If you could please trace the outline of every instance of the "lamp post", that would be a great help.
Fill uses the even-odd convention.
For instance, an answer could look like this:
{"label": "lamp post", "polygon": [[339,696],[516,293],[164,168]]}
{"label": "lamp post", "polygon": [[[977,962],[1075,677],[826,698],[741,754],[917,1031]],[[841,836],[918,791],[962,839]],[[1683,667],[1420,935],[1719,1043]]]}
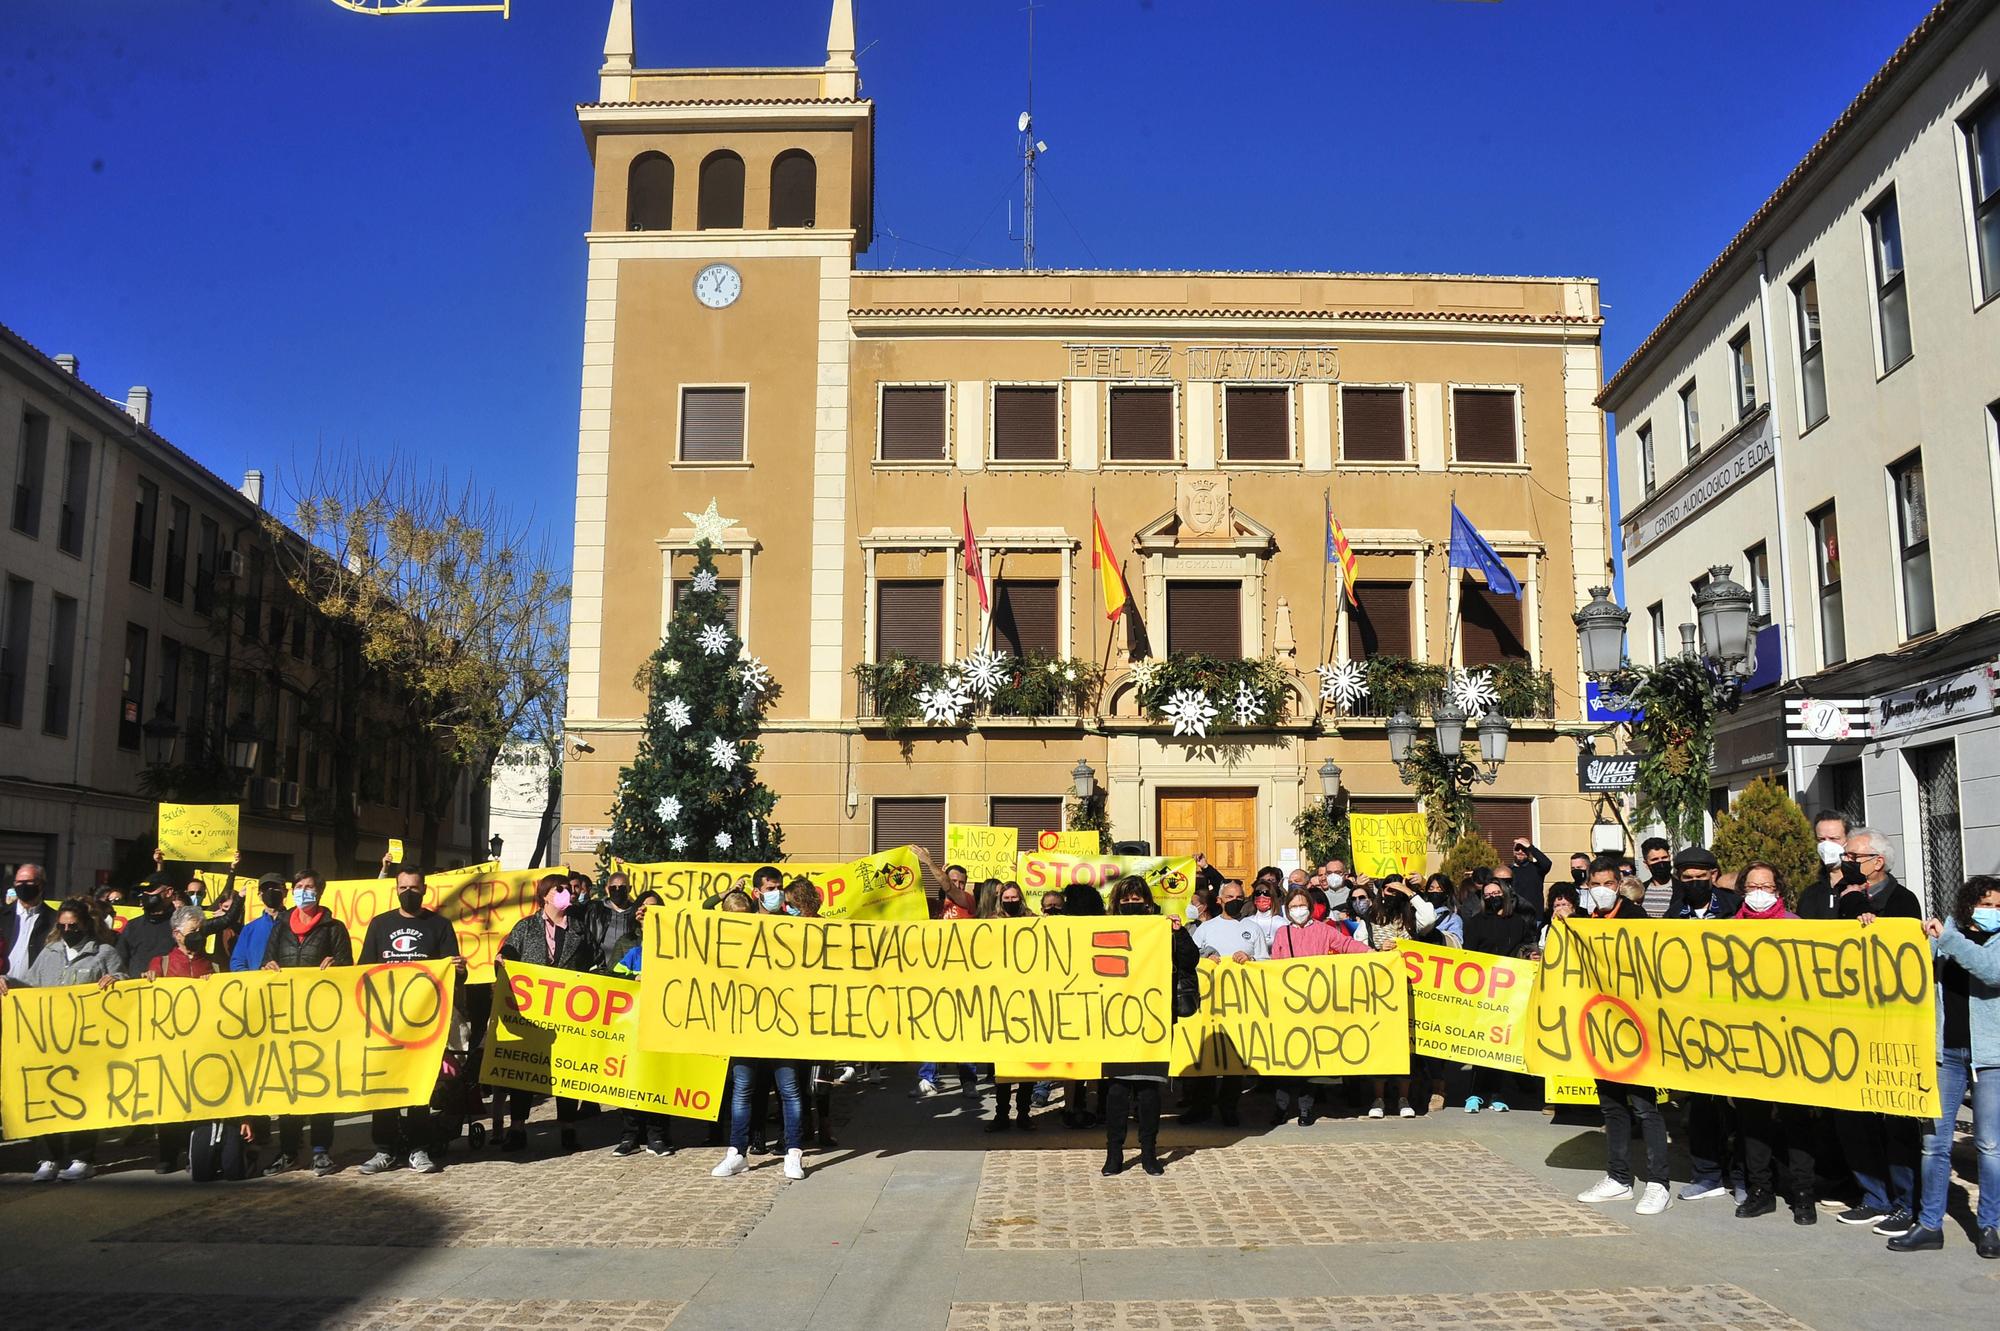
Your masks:
{"label": "lamp post", "polygon": [[[1711,565],[1708,578],[1693,598],[1698,624],[1682,626],[1683,654],[1703,661],[1715,677],[1713,700],[1719,707],[1733,711],[1740,700],[1742,680],[1756,672],[1755,643],[1750,623],[1755,596],[1730,577],[1731,565]],[[1610,601],[1608,587],[1591,588],[1591,600],[1574,613],[1584,673],[1593,680],[1639,683],[1645,669],[1625,660],[1624,639],[1631,612]]]}
{"label": "lamp post", "polygon": [[240,782],[247,779],[255,770],[261,745],[261,741],[254,719],[245,711],[239,714],[226,731],[227,750],[229,766]]}
{"label": "lamp post", "polygon": [[172,765],[181,732],[180,728],[167,716],[162,708],[157,706],[154,715],[142,728],[148,765],[157,768],[164,768]]}
{"label": "lamp post", "polygon": [[1088,803],[1096,792],[1096,774],[1084,758],[1080,758],[1071,773],[1074,793],[1079,800]]}
{"label": "lamp post", "polygon": [[1342,770],[1330,756],[1318,768],[1324,803],[1331,806],[1338,796],[1341,782]]}
{"label": "lamp post", "polygon": [[503,846],[503,838],[497,833],[490,836],[487,848],[489,853],[489,859],[497,864],[500,860]]}

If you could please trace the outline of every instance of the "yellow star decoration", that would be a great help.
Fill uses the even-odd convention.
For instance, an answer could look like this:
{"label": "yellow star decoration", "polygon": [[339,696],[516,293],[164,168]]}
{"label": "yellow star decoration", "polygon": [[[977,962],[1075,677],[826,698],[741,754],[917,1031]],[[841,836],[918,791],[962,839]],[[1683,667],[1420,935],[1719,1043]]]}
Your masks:
{"label": "yellow star decoration", "polygon": [[693,536],[696,543],[707,542],[719,546],[727,529],[734,524],[735,520],[719,514],[716,500],[712,497],[705,511],[698,513],[684,511],[684,515],[693,525]]}

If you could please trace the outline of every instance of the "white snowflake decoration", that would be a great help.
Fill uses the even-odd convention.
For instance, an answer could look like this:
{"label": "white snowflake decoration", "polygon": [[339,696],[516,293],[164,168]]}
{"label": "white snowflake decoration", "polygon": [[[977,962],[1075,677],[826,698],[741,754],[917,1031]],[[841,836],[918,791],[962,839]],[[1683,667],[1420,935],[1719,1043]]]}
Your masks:
{"label": "white snowflake decoration", "polygon": [[677,677],[681,670],[681,663],[676,659],[669,659],[662,664],[662,672],[669,678]]}
{"label": "white snowflake decoration", "polygon": [[662,706],[663,719],[677,731],[684,730],[691,722],[691,710],[684,700],[677,698],[670,698]]}
{"label": "white snowflake decoration", "polygon": [[660,819],[664,823],[670,823],[678,819],[681,807],[680,802],[676,797],[668,796],[662,798],[657,805],[657,809]]}
{"label": "white snowflake decoration", "polygon": [[761,694],[769,687],[772,678],[769,669],[759,658],[750,657],[739,666],[739,681],[746,695]]}
{"label": "white snowflake decoration", "polygon": [[1359,704],[1369,693],[1365,670],[1359,662],[1347,661],[1337,665],[1325,664],[1317,668],[1320,684],[1320,696],[1323,701],[1336,702],[1343,707],[1351,709]]}
{"label": "white snowflake decoration", "polygon": [[708,746],[708,755],[712,764],[718,768],[725,770],[733,769],[739,758],[739,752],[735,744],[723,737],[715,737]]}
{"label": "white snowflake decoration", "polygon": [[688,839],[685,835],[677,834],[670,839],[670,845],[675,852],[684,852],[688,844]]}
{"label": "white snowflake decoration", "polygon": [[707,569],[698,569],[691,578],[691,586],[694,591],[702,593],[711,593],[717,591],[718,579],[713,570]]}
{"label": "white snowflake decoration", "polygon": [[1172,722],[1174,735],[1192,735],[1206,738],[1208,726],[1214,722],[1219,710],[1201,691],[1193,689],[1176,690],[1161,710],[1163,715]]}
{"label": "white snowflake decoration", "polygon": [[973,694],[984,699],[991,699],[1000,687],[1007,682],[1009,658],[1002,652],[979,652],[965,659],[959,666],[962,683]]}
{"label": "white snowflake decoration", "polygon": [[915,699],[927,724],[953,725],[958,723],[962,713],[971,705],[971,699],[960,682],[954,680],[919,690]]}
{"label": "white snowflake decoration", "polygon": [[714,837],[714,842],[718,849],[727,850],[731,848],[733,840],[730,834],[725,831],[718,831]]}
{"label": "white snowflake decoration", "polygon": [[1134,663],[1130,671],[1130,678],[1135,687],[1140,690],[1149,689],[1156,681],[1161,668],[1159,661],[1147,658]]}
{"label": "white snowflake decoration", "polygon": [[1240,726],[1254,725],[1263,719],[1265,710],[1264,700],[1245,682],[1239,681],[1232,702],[1232,707],[1235,723]]}
{"label": "white snowflake decoration", "polygon": [[1472,717],[1482,717],[1497,704],[1497,692],[1490,671],[1460,672],[1452,682],[1451,693],[1454,700]]}
{"label": "white snowflake decoration", "polygon": [[1072,666],[1066,666],[1062,672],[1065,682],[1074,683],[1077,677],[1075,668]]}
{"label": "white snowflake decoration", "polygon": [[698,643],[708,655],[718,655],[727,650],[730,635],[727,629],[717,623],[704,627],[698,637]]}

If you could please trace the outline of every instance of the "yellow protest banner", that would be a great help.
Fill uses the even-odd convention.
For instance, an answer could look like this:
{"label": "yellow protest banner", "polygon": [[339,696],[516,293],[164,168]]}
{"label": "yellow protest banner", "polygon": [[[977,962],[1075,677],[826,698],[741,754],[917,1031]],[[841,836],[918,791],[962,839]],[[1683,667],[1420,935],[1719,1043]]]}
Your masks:
{"label": "yellow protest banner", "polygon": [[1051,1057],[1114,1061],[1164,1061],[1171,1024],[1169,930],[1163,916],[922,921],[811,920],[709,911],[648,911],[641,976],[641,1044],[645,1049],[782,1059],[991,1062],[1035,1049]]}
{"label": "yellow protest banner", "polygon": [[1097,831],[1067,831],[1043,830],[1037,834],[1036,850],[1070,856],[1095,857],[1103,852],[1102,836]]}
{"label": "yellow protest banner", "polygon": [[946,841],[947,863],[959,864],[966,870],[969,881],[976,884],[987,879],[1007,880],[1015,877],[1019,835],[1016,828],[948,823]]}
{"label": "yellow protest banner", "polygon": [[721,1101],[728,1060],[717,1056],[642,1051],[637,1041],[639,986],[634,980],[503,961],[496,968],[492,1022],[478,1079],[484,1084],[585,1100],[637,1110],[712,1120]]}
{"label": "yellow protest banner", "polygon": [[1192,857],[1146,857],[1078,856],[1039,851],[1022,854],[1019,859],[1019,880],[1026,897],[1036,903],[1044,892],[1059,891],[1072,884],[1085,884],[1098,890],[1108,900],[1113,885],[1124,876],[1138,876],[1146,880],[1162,913],[1182,918],[1191,899],[1197,872]]}
{"label": "yellow protest banner", "polygon": [[1544,1103],[1548,1105],[1587,1105],[1594,1106],[1600,1103],[1596,1079],[1550,1076],[1544,1079]]}
{"label": "yellow protest banner", "polygon": [[1350,814],[1349,822],[1355,869],[1371,877],[1380,878],[1395,874],[1406,876],[1426,873],[1428,861],[1426,819],[1422,812],[1402,814]]}
{"label": "yellow protest banner", "polygon": [[1916,921],[1896,919],[1863,926],[1843,921],[1565,921],[1549,929],[1539,970],[1528,1058],[1530,1071],[1806,1105],[1936,1118],[1935,1004],[1930,947]]}
{"label": "yellow protest banner", "polygon": [[1460,1063],[1472,1063],[1525,1072],[1528,1029],[1534,1001],[1536,963],[1446,947],[1404,942],[1397,947],[1409,981],[1413,1023],[1412,1046],[1416,1053]]}
{"label": "yellow protest banner", "polygon": [[239,806],[232,804],[183,804],[161,803],[158,808],[157,844],[163,859],[176,861],[226,863],[234,857],[239,846]]}
{"label": "yellow protest banner", "polygon": [[[533,912],[536,882],[550,870],[497,871],[489,864],[427,876],[425,904],[453,923],[460,951],[468,964],[468,981],[484,984],[492,979],[492,965],[509,932],[520,919]],[[321,891],[321,905],[343,923],[358,951],[369,924],[376,916],[399,907],[395,877],[327,881]],[[245,922],[256,918],[264,908],[245,881],[238,884],[251,897],[246,903]],[[292,904],[288,893],[286,907]]]}
{"label": "yellow protest banner", "polygon": [[8,1137],[269,1114],[353,1113],[428,1101],[438,1074],[451,1015],[452,981],[448,962],[271,972],[220,972],[205,978],[122,982],[102,991],[94,985],[41,989],[10,986],[0,1006],[0,1120]]}
{"label": "yellow protest banner", "polygon": [[[832,919],[922,920],[930,916],[915,848],[904,846],[847,862],[811,862],[783,861],[773,864],[788,880],[804,875],[821,891],[821,917]],[[627,873],[635,893],[657,891],[668,908],[694,909],[737,886],[749,891],[757,863],[687,862],[634,863],[614,859],[612,870]]]}

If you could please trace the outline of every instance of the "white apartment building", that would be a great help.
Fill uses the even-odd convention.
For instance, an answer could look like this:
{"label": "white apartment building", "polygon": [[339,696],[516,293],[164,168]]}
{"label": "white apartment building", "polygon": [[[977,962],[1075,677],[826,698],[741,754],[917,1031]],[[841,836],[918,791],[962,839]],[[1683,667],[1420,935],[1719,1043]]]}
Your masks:
{"label": "white apartment building", "polygon": [[1720,725],[1713,782],[1717,807],[1757,774],[1780,774],[1808,808],[1834,807],[1901,840],[1900,876],[1919,892],[1950,891],[1965,874],[2000,869],[2000,722],[1993,665],[2000,650],[2000,39],[2000,0],[1942,0],[1900,47],[1608,383],[1598,401],[1615,416],[1631,659],[1648,664],[1681,649],[1680,624],[1693,622],[1692,596],[1716,564],[1756,594],[1759,669],[1739,711]]}

